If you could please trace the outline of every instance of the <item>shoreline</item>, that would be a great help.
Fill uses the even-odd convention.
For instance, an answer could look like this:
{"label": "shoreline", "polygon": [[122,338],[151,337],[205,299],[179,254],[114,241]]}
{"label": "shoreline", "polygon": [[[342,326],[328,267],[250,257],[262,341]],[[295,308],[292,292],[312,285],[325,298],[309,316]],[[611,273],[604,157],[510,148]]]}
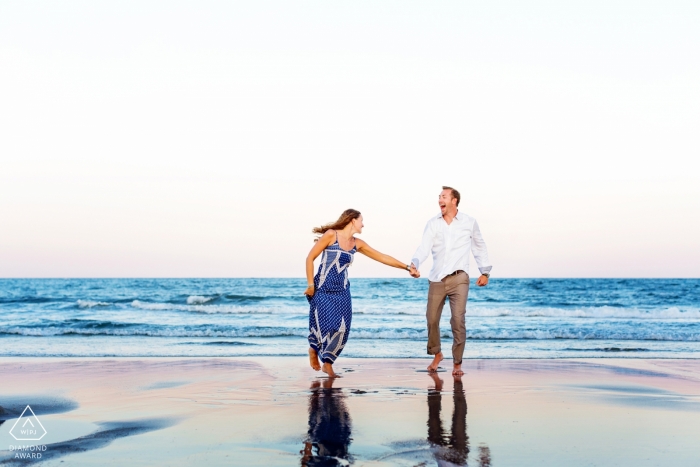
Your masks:
{"label": "shoreline", "polygon": [[[199,359],[204,360],[231,359],[296,359],[307,361],[308,355],[301,354],[272,356],[267,354],[250,354],[252,355],[236,356],[184,355],[180,356],[168,355],[136,355],[122,356],[118,355],[94,356],[63,355],[59,356],[6,356],[0,355],[0,364],[5,360],[84,360],[88,361],[111,360],[152,360],[156,359],[173,360]],[[473,362],[480,361],[546,361],[550,360],[557,361],[587,361],[610,360],[633,361],[700,361],[700,354],[696,357],[623,357],[616,355],[593,357],[504,357],[463,357],[463,361],[469,361]],[[402,361],[423,361],[430,362],[432,355],[424,358],[412,357],[395,357],[340,357],[344,360],[353,360],[364,361],[368,360],[387,361],[397,360]],[[452,357],[445,356],[443,362],[453,361]]]}
{"label": "shoreline", "polygon": [[[298,336],[275,337],[200,337],[196,338],[133,336],[72,335],[68,336],[0,336],[2,347],[0,358],[183,358],[188,357],[211,358],[273,357],[306,357],[308,349],[307,339]],[[677,342],[606,340],[545,339],[522,340],[468,340],[464,356],[467,360],[484,359],[643,359],[700,359],[700,341]],[[421,359],[427,357],[424,339],[371,339],[351,336],[341,358]],[[447,349],[452,340],[443,337],[443,343]]]}

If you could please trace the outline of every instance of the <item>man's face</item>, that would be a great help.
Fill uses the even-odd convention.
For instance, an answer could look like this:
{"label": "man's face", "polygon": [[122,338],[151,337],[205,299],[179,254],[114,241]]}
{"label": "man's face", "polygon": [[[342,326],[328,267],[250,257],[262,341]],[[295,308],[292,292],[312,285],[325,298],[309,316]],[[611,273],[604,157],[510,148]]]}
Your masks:
{"label": "man's face", "polygon": [[439,196],[439,203],[440,209],[442,214],[445,215],[448,209],[452,210],[452,207],[456,208],[456,199],[452,195],[451,190],[442,190]]}

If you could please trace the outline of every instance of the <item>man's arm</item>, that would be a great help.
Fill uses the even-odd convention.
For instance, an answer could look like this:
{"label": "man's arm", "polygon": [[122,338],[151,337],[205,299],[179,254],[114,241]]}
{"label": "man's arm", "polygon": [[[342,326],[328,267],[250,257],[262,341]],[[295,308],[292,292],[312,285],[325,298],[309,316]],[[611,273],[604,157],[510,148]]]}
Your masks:
{"label": "man's arm", "polygon": [[480,231],[478,224],[475,219],[472,234],[472,252],[477,264],[479,270],[482,274],[477,281],[477,285],[484,286],[488,284],[489,277],[492,266],[489,260],[486,244]]}
{"label": "man's arm", "polygon": [[434,229],[432,219],[426,225],[423,235],[421,243],[416,251],[413,256],[412,263],[412,267],[413,265],[417,271],[419,269],[421,264],[426,260],[431,251],[433,245],[434,237]]}

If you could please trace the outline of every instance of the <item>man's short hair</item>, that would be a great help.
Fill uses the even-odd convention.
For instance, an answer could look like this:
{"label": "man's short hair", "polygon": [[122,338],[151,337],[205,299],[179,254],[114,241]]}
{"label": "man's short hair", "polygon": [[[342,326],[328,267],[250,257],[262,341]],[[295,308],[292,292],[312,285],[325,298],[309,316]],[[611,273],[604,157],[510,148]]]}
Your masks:
{"label": "man's short hair", "polygon": [[443,186],[442,189],[445,190],[450,190],[453,198],[455,198],[457,201],[457,206],[459,206],[460,201],[461,197],[459,191],[451,187],[447,186]]}

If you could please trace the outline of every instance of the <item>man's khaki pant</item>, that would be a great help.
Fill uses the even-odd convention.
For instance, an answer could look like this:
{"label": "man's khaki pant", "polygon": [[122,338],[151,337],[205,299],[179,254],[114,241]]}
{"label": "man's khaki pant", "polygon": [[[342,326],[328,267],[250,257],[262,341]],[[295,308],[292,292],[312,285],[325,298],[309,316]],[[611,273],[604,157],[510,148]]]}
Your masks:
{"label": "man's khaki pant", "polygon": [[450,300],[451,318],[450,322],[454,339],[452,349],[454,364],[461,364],[466,340],[465,314],[469,288],[469,275],[462,270],[457,273],[446,277],[439,282],[430,282],[429,287],[427,310],[426,314],[428,331],[427,354],[434,355],[441,351],[441,346],[439,324],[446,297]]}

